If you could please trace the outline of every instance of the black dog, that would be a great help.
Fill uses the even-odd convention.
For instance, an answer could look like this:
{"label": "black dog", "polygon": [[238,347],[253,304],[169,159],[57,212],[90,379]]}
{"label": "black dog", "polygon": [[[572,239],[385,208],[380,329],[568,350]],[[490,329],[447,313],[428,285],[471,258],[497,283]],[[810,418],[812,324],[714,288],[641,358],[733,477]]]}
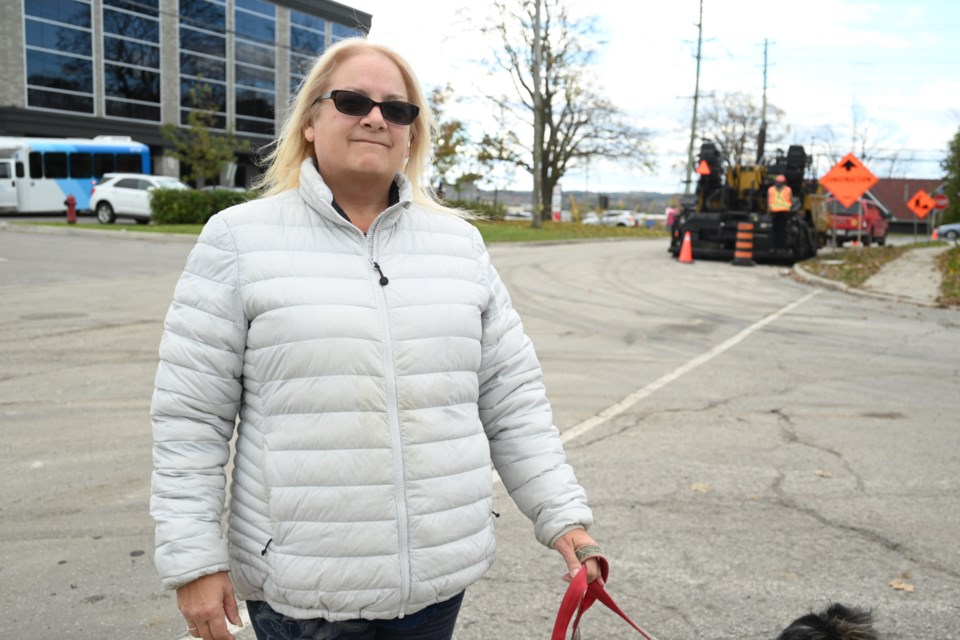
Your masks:
{"label": "black dog", "polygon": [[833,604],[824,611],[803,616],[794,621],[778,636],[776,640],[879,640],[873,626],[872,615],[866,611],[850,608],[840,604]]}

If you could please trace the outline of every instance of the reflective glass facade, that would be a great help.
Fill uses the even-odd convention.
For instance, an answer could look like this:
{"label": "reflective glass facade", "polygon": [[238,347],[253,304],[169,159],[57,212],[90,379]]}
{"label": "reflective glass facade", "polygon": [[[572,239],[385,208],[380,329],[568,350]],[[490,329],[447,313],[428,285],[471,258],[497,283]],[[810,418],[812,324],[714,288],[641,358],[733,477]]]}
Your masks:
{"label": "reflective glass facade", "polygon": [[315,58],[324,52],[326,47],[326,21],[315,16],[297,11],[290,11],[290,91],[294,92],[309,69]]}
{"label": "reflective glass facade", "polygon": [[44,109],[51,109],[88,114],[94,114],[94,77],[92,47],[92,7],[89,0],[24,0],[24,33],[27,106]]}
{"label": "reflective glass facade", "polygon": [[236,0],[234,17],[235,33],[234,40],[235,127],[238,132],[273,135],[276,106],[276,6],[261,0]]}
{"label": "reflective glass facade", "polygon": [[103,0],[102,27],[103,31],[103,49],[104,115],[119,118],[157,122],[161,122],[160,55],[160,23],[159,0]]}
{"label": "reflective glass facade", "polygon": [[226,128],[227,109],[226,92],[227,88],[226,65],[226,3],[222,0],[179,0],[180,112],[180,124],[187,124],[191,110],[200,109],[215,112],[216,127]]}
{"label": "reflective glass facade", "polygon": [[[275,134],[278,105],[285,103],[315,59],[333,42],[369,30],[370,16],[341,3],[324,0],[6,0],[23,8],[21,23],[15,19],[0,25],[0,35],[22,42],[23,68],[1,77],[16,94],[8,104],[24,111],[23,120],[34,133],[46,122],[70,130],[66,135],[127,134],[152,139],[151,146],[163,145],[158,126],[162,123],[187,124],[190,113],[201,108],[215,112],[215,126],[268,142]],[[90,126],[62,115],[92,119]]]}

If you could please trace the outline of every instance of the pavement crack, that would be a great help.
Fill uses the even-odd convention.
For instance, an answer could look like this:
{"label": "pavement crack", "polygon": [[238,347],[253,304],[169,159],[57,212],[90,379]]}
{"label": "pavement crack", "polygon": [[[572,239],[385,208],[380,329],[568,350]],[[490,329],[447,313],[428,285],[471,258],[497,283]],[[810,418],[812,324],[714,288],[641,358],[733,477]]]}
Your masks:
{"label": "pavement crack", "polygon": [[772,485],[777,497],[777,504],[783,508],[808,516],[826,527],[843,532],[853,533],[870,543],[881,547],[892,553],[896,554],[913,564],[951,577],[955,579],[960,579],[960,572],[938,563],[922,558],[906,545],[886,537],[875,531],[863,527],[835,522],[812,508],[802,506],[783,494],[781,485],[784,475],[780,473]]}
{"label": "pavement crack", "polygon": [[783,439],[786,444],[798,444],[827,454],[839,461],[849,476],[854,479],[857,490],[861,493],[867,493],[864,480],[858,472],[851,466],[842,453],[832,448],[805,440],[799,436],[792,420],[789,415],[785,413],[780,409],[774,409],[770,412],[777,416],[779,428]]}

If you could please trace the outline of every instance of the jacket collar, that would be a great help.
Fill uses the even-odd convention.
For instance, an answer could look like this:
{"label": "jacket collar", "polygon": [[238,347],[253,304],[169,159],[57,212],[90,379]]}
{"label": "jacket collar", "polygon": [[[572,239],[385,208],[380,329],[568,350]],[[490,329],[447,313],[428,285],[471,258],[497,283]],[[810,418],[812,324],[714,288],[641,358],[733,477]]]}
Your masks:
{"label": "jacket collar", "polygon": [[[310,208],[318,212],[321,216],[348,224],[333,208],[333,194],[319,173],[313,158],[308,157],[302,163],[300,169],[300,183],[298,189],[299,195]],[[385,213],[389,216],[391,220],[384,220],[383,224],[392,223],[402,210],[408,208],[412,203],[412,188],[409,181],[403,173],[397,173],[394,179],[399,191],[399,202],[395,205],[388,208]]]}

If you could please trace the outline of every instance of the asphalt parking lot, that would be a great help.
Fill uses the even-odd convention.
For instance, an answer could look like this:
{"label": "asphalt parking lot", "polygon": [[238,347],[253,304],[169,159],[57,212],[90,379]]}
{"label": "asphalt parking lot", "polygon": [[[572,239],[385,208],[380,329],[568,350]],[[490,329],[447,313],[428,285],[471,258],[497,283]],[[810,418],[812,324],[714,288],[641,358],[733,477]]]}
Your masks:
{"label": "asphalt parking lot", "polygon": [[[796,282],[776,267],[734,268],[716,261],[677,265],[657,240],[493,247],[491,251],[541,357],[557,423],[596,513],[595,535],[612,561],[611,591],[627,612],[658,638],[769,639],[794,617],[835,600],[871,609],[883,638],[960,638],[959,473],[960,310],[928,308],[849,295]],[[152,523],[146,513],[151,465],[148,408],[162,318],[191,243],[68,235],[31,234],[0,230],[0,419],[5,437],[0,448],[0,575],[8,586],[0,596],[0,638],[178,639],[185,631],[172,594],[161,589],[152,566]],[[497,495],[499,556],[495,568],[468,592],[455,637],[462,640],[547,637],[565,585],[558,556],[534,542],[531,527],[500,488]],[[613,615],[598,610],[587,615],[583,637],[627,637],[627,627]]]}

